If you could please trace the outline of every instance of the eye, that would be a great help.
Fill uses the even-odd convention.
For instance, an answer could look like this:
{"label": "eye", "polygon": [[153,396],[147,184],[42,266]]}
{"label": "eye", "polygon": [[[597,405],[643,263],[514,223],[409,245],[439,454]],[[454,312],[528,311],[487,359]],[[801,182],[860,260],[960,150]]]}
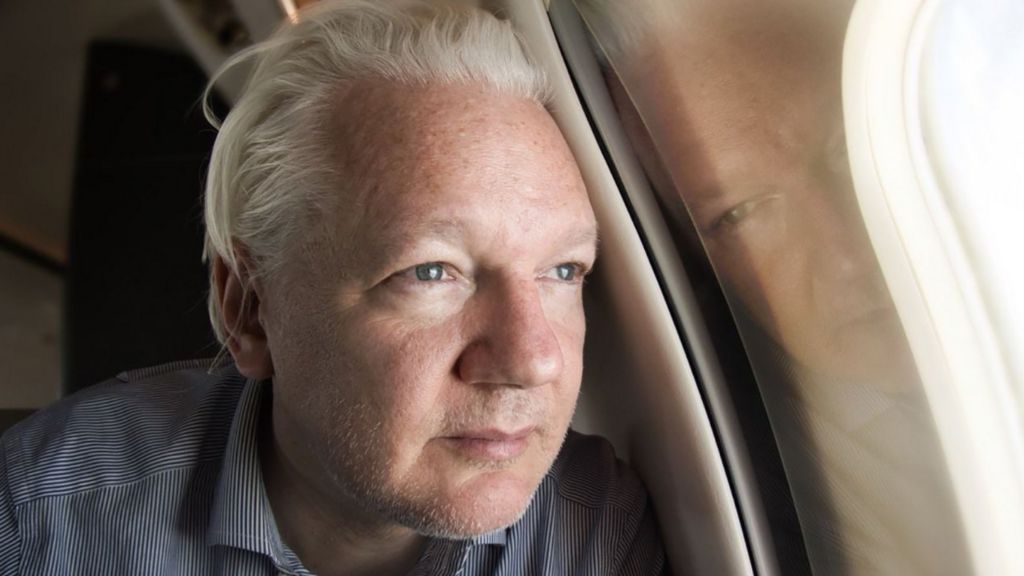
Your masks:
{"label": "eye", "polygon": [[578,283],[582,281],[586,273],[586,269],[582,264],[576,263],[562,263],[550,269],[545,276],[562,282],[571,283]]}
{"label": "eye", "polygon": [[756,197],[742,202],[731,208],[715,219],[712,225],[712,229],[719,229],[725,227],[735,227],[758,209],[762,207],[770,201],[778,199],[780,195],[774,194],[769,194]]}
{"label": "eye", "polygon": [[416,265],[411,269],[416,279],[423,282],[433,282],[442,281],[450,278],[443,264],[435,262]]}
{"label": "eye", "polygon": [[447,264],[440,262],[426,262],[409,267],[394,274],[390,279],[391,283],[409,288],[420,288],[443,284],[456,280],[456,276]]}

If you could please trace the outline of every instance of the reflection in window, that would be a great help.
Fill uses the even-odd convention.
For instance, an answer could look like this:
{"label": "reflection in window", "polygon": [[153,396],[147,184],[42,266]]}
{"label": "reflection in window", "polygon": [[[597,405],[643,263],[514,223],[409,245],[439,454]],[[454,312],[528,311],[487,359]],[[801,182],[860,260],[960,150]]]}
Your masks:
{"label": "reflection in window", "polygon": [[575,0],[599,50],[608,87],[631,142],[670,217],[691,220],[725,290],[753,366],[787,473],[812,566],[816,574],[965,574],[971,572],[948,476],[912,357],[863,224],[851,184],[842,122],[841,75],[843,37],[851,6],[849,1],[791,0]]}

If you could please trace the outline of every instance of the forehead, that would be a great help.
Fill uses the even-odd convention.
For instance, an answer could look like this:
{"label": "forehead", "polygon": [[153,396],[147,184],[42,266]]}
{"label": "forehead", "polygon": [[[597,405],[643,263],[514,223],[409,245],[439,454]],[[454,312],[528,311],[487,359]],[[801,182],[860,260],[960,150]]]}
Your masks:
{"label": "forehead", "polygon": [[440,85],[400,86],[392,83],[368,81],[346,87],[331,118],[331,126],[337,136],[333,157],[345,178],[342,205],[332,226],[356,235],[361,232],[398,234],[410,223],[429,219],[442,223],[463,220],[493,220],[495,213],[505,213],[522,218],[553,211],[566,215],[565,226],[591,222],[593,218],[577,166],[554,121],[540,104],[477,85]]}
{"label": "forehead", "polygon": [[841,84],[841,38],[830,39],[805,28],[779,24],[756,28],[741,21],[725,24],[722,30],[698,30],[693,37],[678,39],[674,50],[661,51],[651,59],[652,67],[645,73],[665,76],[671,96],[694,110],[694,117],[719,125],[735,122],[737,129],[747,129],[753,124],[773,124],[781,115],[794,121],[812,115],[807,106],[827,98],[838,98]]}
{"label": "forehead", "polygon": [[656,143],[668,164],[684,165],[688,180],[739,178],[746,172],[777,172],[788,164],[804,162],[841,130],[841,69],[844,11],[840,4],[812,11],[796,12],[790,2],[753,3],[746,0],[732,0],[720,3],[698,2],[685,11],[690,24],[672,34],[653,33],[654,40],[633,59],[623,59],[620,68],[625,82]]}

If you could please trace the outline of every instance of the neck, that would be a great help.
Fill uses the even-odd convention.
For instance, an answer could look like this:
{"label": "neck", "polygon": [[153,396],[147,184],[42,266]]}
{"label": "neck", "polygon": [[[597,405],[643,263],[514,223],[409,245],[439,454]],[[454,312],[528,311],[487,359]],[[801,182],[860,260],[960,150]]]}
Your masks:
{"label": "neck", "polygon": [[288,442],[274,432],[280,427],[273,425],[269,407],[270,402],[266,402],[261,424],[260,446],[261,464],[267,494],[278,530],[283,540],[301,560],[305,568],[321,576],[393,576],[405,575],[411,572],[425,547],[426,539],[410,529],[393,523],[362,507],[346,495],[331,494],[311,479],[314,468],[300,465],[288,457]]}

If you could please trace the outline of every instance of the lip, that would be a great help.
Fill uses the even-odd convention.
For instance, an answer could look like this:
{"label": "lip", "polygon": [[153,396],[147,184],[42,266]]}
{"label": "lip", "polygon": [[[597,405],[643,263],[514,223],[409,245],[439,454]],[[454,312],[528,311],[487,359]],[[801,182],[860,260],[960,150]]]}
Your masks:
{"label": "lip", "polygon": [[506,431],[499,429],[479,429],[462,431],[441,438],[449,447],[468,459],[482,461],[501,461],[510,460],[522,454],[529,446],[530,437],[535,429],[534,425],[513,431]]}
{"label": "lip", "polygon": [[876,326],[886,322],[899,319],[893,306],[878,305],[846,315],[844,320],[839,325],[846,327],[854,327],[858,326],[869,327]]}

